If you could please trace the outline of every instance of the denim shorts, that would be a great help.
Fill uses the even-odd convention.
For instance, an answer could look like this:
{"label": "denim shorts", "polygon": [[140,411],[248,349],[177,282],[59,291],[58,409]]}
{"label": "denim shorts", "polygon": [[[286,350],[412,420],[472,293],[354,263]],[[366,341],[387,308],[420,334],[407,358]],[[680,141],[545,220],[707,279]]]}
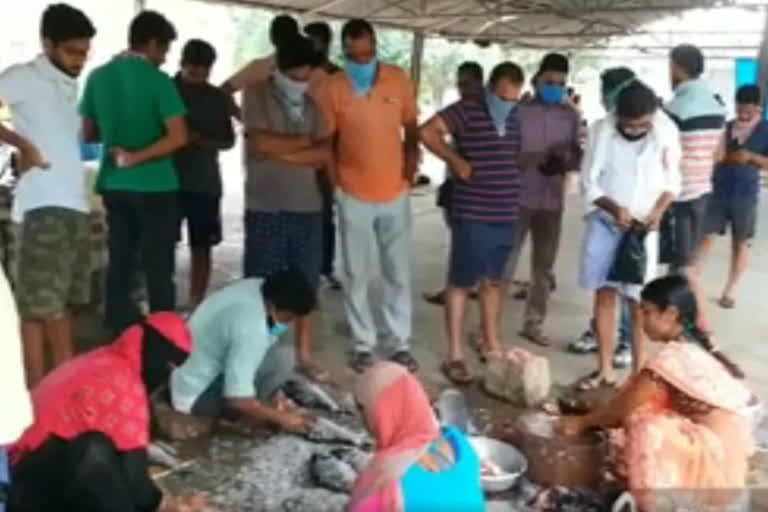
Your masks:
{"label": "denim shorts", "polygon": [[482,279],[501,280],[504,274],[504,270],[513,248],[517,223],[511,222],[504,222],[496,223],[459,219],[452,219],[451,226],[451,246],[449,280],[451,285],[462,288],[468,288],[474,286]]}

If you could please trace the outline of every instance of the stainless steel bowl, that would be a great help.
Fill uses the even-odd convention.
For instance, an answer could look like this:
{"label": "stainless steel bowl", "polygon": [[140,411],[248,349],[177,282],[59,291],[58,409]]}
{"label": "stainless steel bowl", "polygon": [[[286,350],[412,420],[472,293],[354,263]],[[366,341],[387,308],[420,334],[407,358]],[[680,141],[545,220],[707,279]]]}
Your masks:
{"label": "stainless steel bowl", "polygon": [[484,491],[489,493],[502,492],[511,488],[515,483],[527,470],[528,462],[524,455],[516,448],[510,444],[483,436],[470,437],[470,442],[481,461],[488,460],[497,465],[504,473],[498,476],[481,476],[481,483]]}

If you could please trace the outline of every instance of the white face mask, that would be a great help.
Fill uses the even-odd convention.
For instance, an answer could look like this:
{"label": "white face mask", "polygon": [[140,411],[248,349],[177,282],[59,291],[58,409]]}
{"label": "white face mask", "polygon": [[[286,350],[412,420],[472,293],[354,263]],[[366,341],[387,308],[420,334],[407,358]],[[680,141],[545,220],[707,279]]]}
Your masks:
{"label": "white face mask", "polygon": [[288,102],[296,106],[304,104],[305,98],[308,88],[308,82],[300,82],[293,79],[280,72],[279,70],[275,70],[273,76],[276,85],[280,92]]}

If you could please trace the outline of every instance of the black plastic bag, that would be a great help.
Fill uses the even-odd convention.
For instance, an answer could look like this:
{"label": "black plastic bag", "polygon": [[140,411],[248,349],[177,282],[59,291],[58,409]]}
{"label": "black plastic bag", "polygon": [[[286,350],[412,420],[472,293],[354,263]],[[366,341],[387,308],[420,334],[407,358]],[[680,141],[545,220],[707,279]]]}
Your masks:
{"label": "black plastic bag", "polygon": [[664,213],[661,221],[659,231],[659,263],[664,264],[671,264],[677,261],[677,246],[676,239],[675,218],[671,208]]}
{"label": "black plastic bag", "polygon": [[640,285],[644,284],[645,280],[647,265],[647,254],[645,246],[645,238],[647,234],[647,228],[638,222],[635,222],[631,228],[623,236],[620,242],[611,268],[608,275],[607,280],[613,282]]}
{"label": "black plastic bag", "polygon": [[549,152],[547,155],[546,160],[538,166],[539,172],[545,176],[551,176],[562,175],[569,171],[566,167],[566,162],[564,156],[555,152]]}

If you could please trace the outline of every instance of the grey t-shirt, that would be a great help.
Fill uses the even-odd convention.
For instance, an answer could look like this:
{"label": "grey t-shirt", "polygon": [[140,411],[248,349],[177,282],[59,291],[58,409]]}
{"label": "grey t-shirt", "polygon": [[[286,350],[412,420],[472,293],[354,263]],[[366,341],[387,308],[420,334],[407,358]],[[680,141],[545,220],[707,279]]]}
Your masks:
{"label": "grey t-shirt", "polygon": [[[323,205],[317,170],[312,167],[292,164],[251,155],[246,151],[245,207],[249,211],[272,212],[320,212]],[[271,79],[247,88],[244,94],[244,122],[247,130],[262,130],[284,135],[301,135],[319,139],[323,133],[322,119],[318,109],[312,99],[308,95],[301,120],[292,118]]]}

